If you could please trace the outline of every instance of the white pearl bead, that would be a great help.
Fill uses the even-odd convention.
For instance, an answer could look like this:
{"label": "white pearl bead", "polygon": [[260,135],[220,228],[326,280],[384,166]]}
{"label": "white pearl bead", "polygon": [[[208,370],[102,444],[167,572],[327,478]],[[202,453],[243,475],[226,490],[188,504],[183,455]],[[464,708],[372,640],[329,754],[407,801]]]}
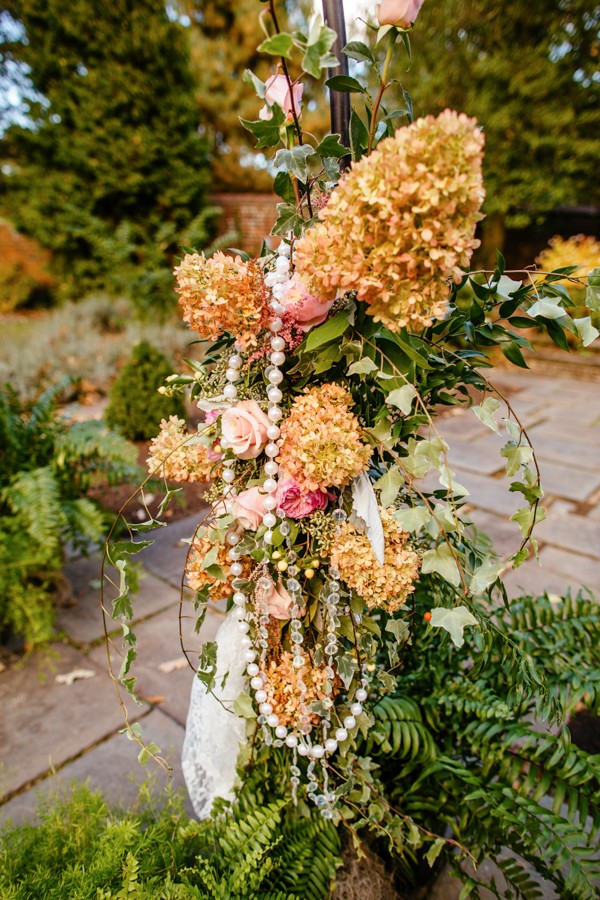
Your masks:
{"label": "white pearl bead", "polygon": [[285,743],[289,748],[293,748],[298,746],[298,739],[296,735],[292,734],[288,734],[285,739]]}
{"label": "white pearl bead", "polygon": [[281,383],[283,379],[283,375],[279,368],[273,368],[269,373],[267,377],[270,383],[276,385]]}
{"label": "white pearl bead", "polygon": [[[268,510],[276,509],[277,505],[277,498],[273,495],[269,495],[264,498],[263,503],[264,507]],[[266,470],[266,465],[265,468]],[[271,473],[266,473],[269,474]]]}
{"label": "white pearl bead", "polygon": [[332,738],[330,738],[325,741],[324,747],[325,745],[325,750],[329,753],[333,753],[337,750],[338,744],[336,740]]}
{"label": "white pearl bead", "polygon": [[251,640],[247,635],[243,635],[240,641],[241,646],[245,648],[249,648],[252,644]]}
{"label": "white pearl bead", "polygon": [[268,528],[273,528],[276,524],[277,520],[275,515],[271,512],[267,512],[263,517],[263,524]]}
{"label": "white pearl bead", "polygon": [[235,369],[227,368],[225,375],[226,379],[230,382],[236,382],[239,378],[239,373]]}
{"label": "white pearl bead", "polygon": [[273,531],[269,530],[267,531],[266,531],[263,537],[265,543],[269,545],[271,545],[273,541]]}
{"label": "white pearl bead", "polygon": [[297,749],[298,755],[302,756],[303,757],[307,755],[307,749],[305,745],[303,744],[298,744]]}
{"label": "white pearl bead", "polygon": [[247,666],[247,672],[249,676],[253,677],[257,675],[258,675],[259,669],[258,665],[252,662],[251,664]]}
{"label": "white pearl bead", "polygon": [[256,657],[256,652],[253,650],[246,650],[244,653],[244,659],[245,661],[250,663],[254,662],[254,661]]}
{"label": "white pearl bead", "polygon": [[245,608],[243,607],[239,607],[235,606],[233,611],[236,618],[241,621],[245,618],[246,612]]}
{"label": "white pearl bead", "polygon": [[344,718],[343,722],[345,729],[352,730],[356,725],[356,720],[353,715],[349,715]]}
{"label": "white pearl bead", "polygon": [[234,562],[230,567],[231,574],[237,577],[241,575],[243,571],[243,566],[238,562]]}
{"label": "white pearl bead", "polygon": [[271,385],[267,391],[268,400],[274,403],[278,403],[283,399],[283,395],[280,389],[276,385]]}
{"label": "white pearl bead", "polygon": [[242,364],[242,357],[238,354],[233,354],[229,360],[229,367],[234,369],[239,368]]}
{"label": "white pearl bead", "polygon": [[273,424],[268,426],[267,431],[267,437],[272,441],[276,440],[280,435],[280,430],[279,426]]}
{"label": "white pearl bead", "polygon": [[260,691],[263,687],[263,682],[261,677],[256,676],[251,679],[250,684],[253,690]]}
{"label": "white pearl bead", "polygon": [[276,366],[281,366],[285,361],[285,354],[281,351],[275,351],[271,353],[270,358],[271,363]]}
{"label": "white pearl bead", "polygon": [[[223,393],[224,397],[229,400],[233,400],[237,398],[237,387],[233,384],[227,384],[224,388]],[[221,446],[224,446],[221,441]]]}
{"label": "white pearl bead", "polygon": [[263,489],[268,493],[274,493],[277,489],[277,482],[272,478],[267,478],[263,484]]}
{"label": "white pearl bead", "polygon": [[233,601],[236,606],[243,606],[246,602],[247,598],[245,593],[239,591],[234,593],[233,597]]}
{"label": "white pearl bead", "polygon": [[271,338],[271,347],[273,351],[283,351],[286,345],[285,340],[280,335],[276,335]]}
{"label": "white pearl bead", "polygon": [[240,557],[240,553],[232,547],[228,552],[228,558],[233,562],[237,561]]}
{"label": "white pearl bead", "polygon": [[282,240],[278,246],[277,251],[279,257],[290,257],[291,249],[289,244]]}
{"label": "white pearl bead", "polygon": [[267,698],[267,694],[262,687],[262,679],[261,682],[261,687],[256,691],[255,698],[257,703],[261,704],[266,702]]}
{"label": "white pearl bead", "polygon": [[277,463],[273,460],[270,460],[265,464],[264,469],[265,473],[269,476],[274,476],[278,473],[279,467]]}
{"label": "white pearl bead", "polygon": [[[220,445],[223,450],[225,450],[229,448],[229,442],[225,437],[221,437],[219,441]],[[230,463],[232,462],[231,460]]]}
{"label": "white pearl bead", "polygon": [[279,718],[277,714],[273,713],[267,717],[267,723],[270,727],[275,728],[279,723]]}
{"label": "white pearl bead", "polygon": [[268,716],[273,712],[273,708],[271,704],[267,702],[263,702],[259,707],[259,712],[263,715]]}
{"label": "white pearl bead", "polygon": [[282,418],[282,412],[280,408],[275,406],[269,408],[267,415],[270,421],[277,422]]}
{"label": "white pearl bead", "polygon": [[240,540],[240,536],[235,532],[230,532],[226,533],[225,537],[228,544],[235,546]]}
{"label": "white pearl bead", "polygon": [[275,729],[275,734],[277,738],[282,739],[286,738],[287,734],[287,730],[286,726],[282,725],[278,725]]}
{"label": "white pearl bead", "polygon": [[365,702],[367,700],[368,696],[367,691],[363,688],[358,688],[355,695],[357,701],[361,702]]}
{"label": "white pearl bead", "polygon": [[350,705],[350,710],[353,716],[357,716],[361,715],[363,709],[362,704],[358,703],[354,703]]}
{"label": "white pearl bead", "polygon": [[346,740],[348,736],[348,731],[344,728],[338,728],[335,733],[336,740],[341,743]]}
{"label": "white pearl bead", "polygon": [[222,476],[224,483],[230,484],[236,479],[235,471],[231,468],[228,467],[224,469]]}
{"label": "white pearl bead", "polygon": [[324,757],[325,753],[324,746],[317,744],[312,747],[311,755],[315,758],[319,759]]}
{"label": "white pearl bead", "polygon": [[238,622],[238,629],[242,634],[246,634],[249,630],[249,626],[248,622],[242,620]]}
{"label": "white pearl bead", "polygon": [[278,317],[271,322],[269,327],[272,332],[276,332],[280,331],[283,326],[282,320]]}
{"label": "white pearl bead", "polygon": [[280,450],[277,444],[272,442],[265,445],[265,454],[269,457],[274,458],[279,455]]}

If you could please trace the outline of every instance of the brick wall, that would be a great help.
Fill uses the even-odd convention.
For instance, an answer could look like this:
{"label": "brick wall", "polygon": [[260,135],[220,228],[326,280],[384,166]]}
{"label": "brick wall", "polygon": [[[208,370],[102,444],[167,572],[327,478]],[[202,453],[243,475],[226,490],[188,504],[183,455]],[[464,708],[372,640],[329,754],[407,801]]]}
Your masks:
{"label": "brick wall", "polygon": [[[218,234],[224,234],[231,231],[237,231],[240,235],[237,244],[239,248],[253,255],[259,254],[263,239],[268,236],[276,219],[276,204],[282,201],[276,195],[259,193],[225,193],[212,195],[211,200],[215,205],[221,208],[222,212],[218,227]],[[278,239],[268,238],[269,245],[274,246],[278,243]]]}

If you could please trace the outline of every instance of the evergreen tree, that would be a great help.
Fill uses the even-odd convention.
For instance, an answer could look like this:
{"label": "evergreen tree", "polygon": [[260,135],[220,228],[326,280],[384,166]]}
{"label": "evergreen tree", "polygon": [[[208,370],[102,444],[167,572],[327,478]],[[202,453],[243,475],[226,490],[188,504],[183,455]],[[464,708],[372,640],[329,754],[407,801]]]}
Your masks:
{"label": "evergreen tree", "polygon": [[113,0],[109,5],[86,0],[10,0],[0,21],[4,71],[27,72],[34,90],[25,101],[27,121],[10,125],[2,137],[0,152],[4,163],[0,183],[0,205],[18,227],[51,249],[64,292],[77,295],[96,287],[128,292],[145,304],[172,299],[170,264],[181,243],[199,246],[206,242],[206,225],[211,213],[203,208],[207,173],[206,151],[197,129],[197,112],[185,29],[168,17],[162,0]]}
{"label": "evergreen tree", "polygon": [[[485,172],[488,243],[501,243],[503,225],[522,226],[538,214],[563,204],[600,203],[597,169],[600,126],[598,63],[598,33],[600,6],[588,0],[528,0],[527,4],[519,0],[469,0],[442,0],[424,4],[411,36],[413,62],[410,71],[401,78],[412,96],[417,116],[451,107],[477,117],[486,132]],[[385,104],[393,109],[391,98]]]}

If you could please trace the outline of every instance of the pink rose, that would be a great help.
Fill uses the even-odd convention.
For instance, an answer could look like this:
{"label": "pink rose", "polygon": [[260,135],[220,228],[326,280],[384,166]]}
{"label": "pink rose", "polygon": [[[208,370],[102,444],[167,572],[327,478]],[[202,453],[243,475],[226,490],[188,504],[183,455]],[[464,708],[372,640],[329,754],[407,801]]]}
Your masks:
{"label": "pink rose", "polygon": [[394,25],[401,28],[408,28],[416,19],[423,4],[424,0],[382,0],[382,2],[376,6],[376,13],[378,20],[380,26],[389,25]]}
{"label": "pink rose", "polygon": [[280,480],[277,492],[277,499],[278,505],[289,518],[296,519],[302,518],[311,514],[315,509],[325,509],[332,497],[327,491],[317,490],[302,493],[295,480],[291,477]]}
{"label": "pink rose", "polygon": [[218,418],[222,411],[218,409],[211,409],[213,410],[208,410],[205,414],[204,420],[204,424],[207,425],[213,424]]}
{"label": "pink rose", "polygon": [[283,586],[280,580],[277,585],[273,584],[268,590],[262,592],[261,601],[266,603],[269,615],[281,620],[290,618],[289,611],[293,603],[293,598]]}
{"label": "pink rose", "polygon": [[321,323],[325,320],[334,301],[323,301],[307,292],[300,280],[294,275],[291,280],[292,284],[282,300],[287,310],[292,313],[301,331],[307,332],[313,327]]}
{"label": "pink rose", "polygon": [[222,435],[235,455],[244,460],[257,458],[267,442],[267,429],[270,424],[269,419],[253,399],[240,402],[223,412],[221,418],[221,429]]}
{"label": "pink rose", "polygon": [[257,530],[261,523],[266,510],[264,503],[267,494],[263,492],[259,486],[255,486],[242,492],[234,498],[231,508],[231,511],[238,523],[243,529]]}
{"label": "pink rose", "polygon": [[271,119],[273,114],[270,108],[276,103],[284,112],[288,121],[293,122],[293,110],[298,117],[300,114],[304,85],[300,83],[292,85],[291,97],[287,78],[282,73],[269,77],[265,83],[266,89],[264,98],[266,105],[260,110],[259,117],[264,120]]}

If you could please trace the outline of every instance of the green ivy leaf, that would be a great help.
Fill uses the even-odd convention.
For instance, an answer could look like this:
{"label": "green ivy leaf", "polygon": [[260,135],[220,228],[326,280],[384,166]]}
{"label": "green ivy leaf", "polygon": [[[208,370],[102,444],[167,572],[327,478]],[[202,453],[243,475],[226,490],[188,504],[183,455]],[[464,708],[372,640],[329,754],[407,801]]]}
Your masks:
{"label": "green ivy leaf", "polygon": [[397,643],[403,643],[407,641],[410,635],[409,629],[405,621],[401,619],[389,619],[385,626],[385,630],[393,635]]}
{"label": "green ivy leaf", "polygon": [[198,679],[204,683],[208,692],[212,690],[215,684],[216,677],[217,657],[217,645],[215,641],[209,641],[202,646],[196,675]]}
{"label": "green ivy leaf", "polygon": [[284,200],[286,204],[295,205],[295,194],[292,180],[287,172],[279,171],[275,177],[274,186],[275,193]]}
{"label": "green ivy leaf", "polygon": [[259,45],[257,49],[260,52],[282,57],[290,58],[292,49],[294,45],[294,39],[292,35],[285,32],[281,32],[268,38]]}
{"label": "green ivy leaf", "polygon": [[324,24],[320,16],[314,16],[310,24],[308,40],[308,45],[302,60],[302,70],[317,79],[321,76],[322,69],[335,67],[339,64],[337,58],[330,51],[337,37],[336,32]]}
{"label": "green ivy leaf", "polygon": [[496,420],[496,414],[501,406],[501,402],[494,398],[488,397],[478,406],[473,406],[473,411],[482,423],[493,431],[499,434],[500,432],[499,426]]}
{"label": "green ivy leaf", "polygon": [[311,158],[316,158],[315,150],[310,146],[305,144],[301,146],[296,146],[291,149],[281,149],[276,153],[273,163],[276,169],[287,171],[293,176],[299,179],[302,183],[306,183],[309,177],[308,162]]}
{"label": "green ivy leaf", "polygon": [[357,668],[355,659],[347,653],[345,653],[337,659],[337,671],[344,685],[345,690],[349,689]]}
{"label": "green ivy leaf", "polygon": [[396,466],[392,466],[373,486],[381,490],[380,501],[381,505],[384,509],[393,505],[404,482],[404,478]]}
{"label": "green ivy leaf", "polygon": [[376,363],[368,357],[363,357],[363,358],[351,364],[347,370],[347,376],[356,375],[365,375],[377,370],[378,368]]}
{"label": "green ivy leaf", "polygon": [[514,476],[522,465],[527,466],[533,461],[533,449],[528,445],[518,445],[510,440],[500,451],[501,455],[506,459],[506,473],[508,477]]}
{"label": "green ivy leaf", "polygon": [[280,128],[285,122],[285,115],[282,109],[275,103],[271,108],[272,118],[267,120],[247,120],[240,118],[241,124],[257,138],[256,149],[276,146],[280,140]]}
{"label": "green ivy leaf", "polygon": [[491,558],[486,558],[472,576],[469,587],[470,591],[474,594],[480,594],[491,584],[496,580],[503,568],[504,564],[502,561],[495,560]]}
{"label": "green ivy leaf", "polygon": [[425,857],[430,867],[434,867],[433,866],[441,851],[444,847],[446,845],[446,841],[442,838],[438,837],[432,844],[429,849],[425,854]]}
{"label": "green ivy leaf", "polygon": [[318,145],[314,151],[322,158],[341,158],[349,154],[350,150],[341,144],[339,134],[326,136]]}
{"label": "green ivy leaf", "polygon": [[[510,521],[514,521],[518,524],[522,538],[526,538],[534,522],[534,511],[533,507],[521,507],[510,517]],[[538,506],[535,515],[535,525],[546,518],[546,513],[544,509]]]}
{"label": "green ivy leaf", "polygon": [[411,533],[417,532],[421,528],[427,525],[433,519],[427,506],[414,506],[416,507],[395,510],[392,517],[397,520],[404,531]]}
{"label": "green ivy leaf", "polygon": [[424,553],[421,570],[423,574],[436,573],[455,587],[459,587],[461,582],[459,570],[455,559],[450,547],[447,543],[443,542],[439,546]]}
{"label": "green ivy leaf", "polygon": [[242,81],[254,90],[260,99],[264,99],[266,91],[266,86],[250,69],[246,69],[243,74]]}
{"label": "green ivy leaf", "polygon": [[305,224],[304,220],[298,213],[295,205],[286,203],[277,205],[278,218],[270,233],[274,236],[286,236],[291,231],[295,236],[299,236],[302,232]]}
{"label": "green ivy leaf", "polygon": [[254,709],[251,697],[248,693],[242,692],[237,697],[233,704],[232,709],[234,714],[242,718],[252,719],[257,717]]}
{"label": "green ivy leaf", "polygon": [[415,387],[411,384],[406,384],[403,386],[393,390],[386,396],[386,404],[397,407],[405,415],[410,415],[412,403],[417,394]]}
{"label": "green ivy leaf", "polygon": [[444,629],[449,633],[453,643],[458,648],[462,647],[464,643],[464,628],[470,625],[478,625],[477,620],[465,606],[461,605],[452,609],[442,608],[435,608],[431,610],[431,614],[430,625],[434,627],[440,627]]}
{"label": "green ivy leaf", "polygon": [[553,320],[563,318],[566,313],[564,307],[556,300],[546,297],[542,297],[534,302],[527,311],[529,316],[534,317],[542,317]]}
{"label": "green ivy leaf", "polygon": [[578,334],[581,337],[584,348],[588,346],[596,340],[600,333],[591,323],[591,318],[589,317],[577,318],[573,320]]}
{"label": "green ivy leaf", "polygon": [[588,276],[588,282],[586,290],[585,304],[589,310],[598,312],[600,309],[600,267],[596,267],[589,271]]}

